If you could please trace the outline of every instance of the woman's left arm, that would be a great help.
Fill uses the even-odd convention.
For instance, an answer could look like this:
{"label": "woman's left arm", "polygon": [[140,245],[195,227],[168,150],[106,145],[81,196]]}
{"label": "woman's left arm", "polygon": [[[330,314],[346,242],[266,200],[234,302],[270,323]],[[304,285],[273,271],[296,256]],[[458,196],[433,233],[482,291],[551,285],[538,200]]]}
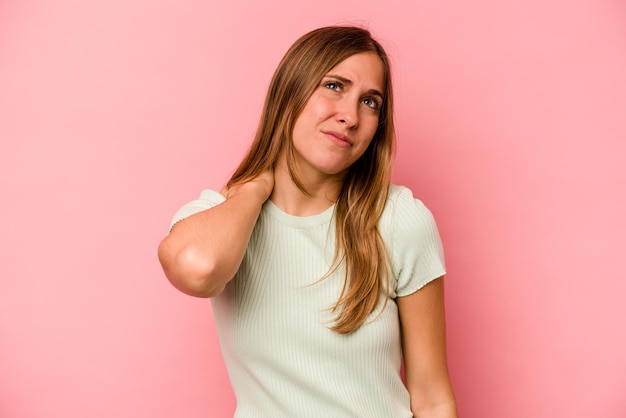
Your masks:
{"label": "woman's left arm", "polygon": [[404,361],[406,384],[411,400],[411,410],[416,418],[457,418],[458,414],[447,367],[443,277],[434,280],[419,290],[407,296],[396,298],[399,311],[402,333],[402,342]]}

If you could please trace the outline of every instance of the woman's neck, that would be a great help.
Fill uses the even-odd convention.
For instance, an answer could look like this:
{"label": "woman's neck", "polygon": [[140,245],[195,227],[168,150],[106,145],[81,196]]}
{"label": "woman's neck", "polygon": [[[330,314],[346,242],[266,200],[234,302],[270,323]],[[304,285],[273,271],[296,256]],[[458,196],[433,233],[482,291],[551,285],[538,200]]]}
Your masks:
{"label": "woman's neck", "polygon": [[283,211],[291,215],[298,216],[309,216],[321,213],[335,203],[337,199],[343,183],[343,178],[336,176],[327,176],[320,173],[299,173],[301,181],[308,194],[299,189],[292,179],[284,159],[280,159],[274,170],[275,181],[273,191],[269,199]]}

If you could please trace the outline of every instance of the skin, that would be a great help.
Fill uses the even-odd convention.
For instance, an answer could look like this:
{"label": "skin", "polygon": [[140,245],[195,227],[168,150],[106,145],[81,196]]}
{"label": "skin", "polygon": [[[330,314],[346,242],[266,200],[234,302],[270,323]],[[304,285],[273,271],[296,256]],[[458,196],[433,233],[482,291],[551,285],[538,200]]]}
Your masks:
{"label": "skin", "polygon": [[[219,205],[191,216],[176,224],[170,233],[160,244],[158,254],[166,276],[176,288],[192,296],[211,297],[219,295],[238,269],[263,204],[268,198],[287,213],[297,216],[307,216],[322,212],[335,202],[348,169],[367,149],[377,129],[382,95],[385,90],[382,63],[375,53],[354,54],[330,70],[313,93],[296,121],[292,135],[297,171],[308,193],[303,193],[293,182],[289,174],[284,154],[278,159],[273,172],[268,171],[248,183],[221,190],[227,201]],[[446,356],[443,278],[439,278],[413,294],[397,299],[403,338],[402,342],[405,364],[406,385],[411,397],[411,409],[416,417],[457,418],[455,403],[448,375]]]}
{"label": "skin", "polygon": [[402,342],[405,371],[405,384],[411,396],[411,409],[415,417],[424,418],[457,418],[458,414],[447,367],[443,276],[410,295],[396,299],[399,311],[402,334]]}
{"label": "skin", "polygon": [[[273,173],[267,172],[252,181],[221,192],[228,198],[225,202],[212,208],[195,214],[183,220],[175,225],[168,236],[159,244],[158,256],[166,276],[177,289],[192,296],[201,297],[212,297],[220,294],[228,282],[232,279],[240,265],[262,206],[269,196],[274,186]],[[212,231],[208,235],[203,231]]]}
{"label": "skin", "polygon": [[276,186],[271,196],[272,202],[288,213],[298,216],[305,216],[321,212],[329,207],[335,202],[348,169],[366,151],[377,129],[384,88],[383,65],[375,53],[360,53],[347,58],[329,71],[313,93],[296,121],[292,134],[295,153],[295,160],[300,176],[311,196],[302,193],[294,184],[287,170],[284,155],[280,158],[275,168]]}

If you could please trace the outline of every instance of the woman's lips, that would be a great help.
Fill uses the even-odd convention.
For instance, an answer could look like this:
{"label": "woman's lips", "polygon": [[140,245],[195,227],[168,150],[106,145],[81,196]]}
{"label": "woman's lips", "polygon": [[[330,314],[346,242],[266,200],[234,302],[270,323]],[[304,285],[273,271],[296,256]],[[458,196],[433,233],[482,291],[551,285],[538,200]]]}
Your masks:
{"label": "woman's lips", "polygon": [[323,133],[336,143],[341,146],[348,147],[352,146],[352,142],[349,137],[338,132],[332,131],[323,131]]}

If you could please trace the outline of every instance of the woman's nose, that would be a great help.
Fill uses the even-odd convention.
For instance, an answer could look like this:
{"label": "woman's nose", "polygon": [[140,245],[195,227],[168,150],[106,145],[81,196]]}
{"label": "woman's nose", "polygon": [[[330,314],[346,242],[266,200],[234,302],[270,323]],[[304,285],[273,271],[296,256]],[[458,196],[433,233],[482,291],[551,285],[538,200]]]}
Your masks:
{"label": "woman's nose", "polygon": [[337,115],[337,119],[349,129],[352,129],[358,126],[358,103],[354,103],[354,101],[346,98],[338,104]]}

